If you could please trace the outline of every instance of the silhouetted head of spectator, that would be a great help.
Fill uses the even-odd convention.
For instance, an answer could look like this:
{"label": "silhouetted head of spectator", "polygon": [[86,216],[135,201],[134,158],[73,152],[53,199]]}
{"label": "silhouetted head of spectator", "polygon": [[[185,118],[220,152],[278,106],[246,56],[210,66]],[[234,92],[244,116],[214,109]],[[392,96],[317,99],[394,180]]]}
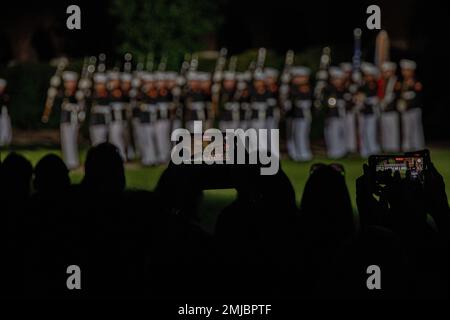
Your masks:
{"label": "silhouetted head of spectator", "polygon": [[65,190],[70,186],[70,182],[69,171],[66,166],[62,159],[56,155],[52,154],[48,154],[39,160],[35,167],[34,171],[35,175],[33,183],[35,190],[39,192],[61,192]]}
{"label": "silhouetted head of spectator", "polygon": [[333,230],[337,233],[344,236],[351,234],[354,230],[353,213],[350,197],[345,180],[343,167],[337,164],[329,165],[316,164],[312,166],[310,176],[306,183],[301,201],[300,210],[305,222],[312,228],[319,230]]}
{"label": "silhouetted head of spectator", "polygon": [[203,191],[196,187],[195,183],[192,181],[195,177],[191,175],[191,171],[184,166],[180,166],[170,163],[168,167],[161,175],[155,190],[159,202],[172,213],[183,217],[189,220],[197,218],[197,215],[199,207],[203,198]]}
{"label": "silhouetted head of spectator", "polygon": [[92,192],[110,193],[123,192],[126,185],[125,174],[123,160],[117,148],[113,145],[109,143],[103,143],[89,149],[85,163],[85,175],[82,182],[83,187]]}
{"label": "silhouetted head of spectator", "polygon": [[295,191],[289,179],[283,170],[280,168],[276,174],[272,175],[261,175],[255,176],[255,179],[253,187],[256,193],[252,196],[260,199],[254,199],[261,202],[262,206],[279,215],[281,211],[291,213],[297,210],[295,199]]}
{"label": "silhouetted head of spectator", "polygon": [[25,158],[23,156],[16,153],[10,153],[5,159],[2,164],[0,173],[1,177],[0,179],[2,195],[3,197],[24,198],[28,197],[30,193],[31,179],[33,171],[31,163]]}

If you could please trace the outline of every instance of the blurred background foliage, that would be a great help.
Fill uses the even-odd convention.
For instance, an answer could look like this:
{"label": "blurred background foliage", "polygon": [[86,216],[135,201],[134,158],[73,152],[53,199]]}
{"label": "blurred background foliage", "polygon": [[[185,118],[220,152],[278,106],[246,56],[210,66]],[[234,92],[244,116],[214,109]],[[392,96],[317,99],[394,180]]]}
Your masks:
{"label": "blurred background foliage", "polygon": [[223,20],[216,1],[198,0],[154,0],[150,1],[142,0],[131,1],[127,0],[114,0],[110,9],[111,16],[117,21],[116,28],[118,42],[117,53],[122,55],[128,51],[142,57],[151,51],[157,59],[164,55],[168,55],[168,69],[176,69],[185,52],[192,52],[211,48],[212,44],[208,42],[208,37],[216,32]]}

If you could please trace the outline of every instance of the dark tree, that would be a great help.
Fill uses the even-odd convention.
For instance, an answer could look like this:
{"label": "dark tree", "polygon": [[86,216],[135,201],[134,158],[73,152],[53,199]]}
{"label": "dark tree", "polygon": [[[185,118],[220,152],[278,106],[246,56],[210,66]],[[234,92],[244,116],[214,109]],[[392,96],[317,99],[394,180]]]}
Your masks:
{"label": "dark tree", "polygon": [[111,13],[117,20],[117,32],[119,37],[120,45],[118,49],[121,54],[128,51],[143,55],[152,52],[158,55],[169,53],[171,57],[180,57],[186,52],[204,49],[210,49],[214,44],[214,37],[210,36],[215,33],[221,21],[221,16],[216,1],[200,0],[157,0],[151,1],[139,0],[135,1],[121,0],[114,0],[111,5]]}

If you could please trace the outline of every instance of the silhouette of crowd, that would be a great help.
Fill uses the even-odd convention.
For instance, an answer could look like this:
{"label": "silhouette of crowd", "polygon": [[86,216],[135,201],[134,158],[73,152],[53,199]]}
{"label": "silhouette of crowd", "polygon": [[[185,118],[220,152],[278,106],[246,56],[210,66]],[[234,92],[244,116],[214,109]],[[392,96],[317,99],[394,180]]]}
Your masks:
{"label": "silhouette of crowd", "polygon": [[[358,215],[354,216],[343,167],[339,165],[314,164],[305,185],[300,204],[296,204],[294,188],[282,168],[274,176],[261,176],[258,172],[240,176],[236,198],[220,212],[212,235],[199,225],[199,210],[203,197],[203,191],[190,176],[182,176],[179,166],[171,165],[164,171],[154,191],[126,189],[125,169],[119,151],[112,144],[104,143],[90,149],[86,157],[84,178],[80,184],[71,184],[68,171],[63,161],[56,155],[45,155],[34,167],[21,155],[12,152],[2,161],[0,169],[0,217],[1,273],[3,277],[0,293],[1,298],[97,299],[102,298],[199,299],[205,300],[238,299],[364,299],[449,298],[449,209],[443,179],[432,164],[427,172],[423,186],[394,174],[379,197],[374,197],[371,190],[372,176],[368,167],[364,166],[361,177],[356,181]],[[81,268],[81,290],[67,290],[67,268],[72,264]],[[367,285],[367,268],[375,264],[381,269],[381,290],[368,290]]]}

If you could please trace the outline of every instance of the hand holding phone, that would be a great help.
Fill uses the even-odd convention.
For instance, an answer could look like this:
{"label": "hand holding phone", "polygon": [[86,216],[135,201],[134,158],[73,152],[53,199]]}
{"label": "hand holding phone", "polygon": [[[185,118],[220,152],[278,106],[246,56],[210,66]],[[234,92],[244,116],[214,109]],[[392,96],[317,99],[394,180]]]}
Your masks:
{"label": "hand holding phone", "polygon": [[423,151],[409,152],[403,154],[383,155],[374,155],[369,158],[369,167],[374,177],[376,188],[387,184],[393,174],[397,172],[400,176],[401,179],[407,179],[410,181],[419,181],[423,186],[425,179],[425,174],[429,167],[430,163],[429,150],[421,150]]}

